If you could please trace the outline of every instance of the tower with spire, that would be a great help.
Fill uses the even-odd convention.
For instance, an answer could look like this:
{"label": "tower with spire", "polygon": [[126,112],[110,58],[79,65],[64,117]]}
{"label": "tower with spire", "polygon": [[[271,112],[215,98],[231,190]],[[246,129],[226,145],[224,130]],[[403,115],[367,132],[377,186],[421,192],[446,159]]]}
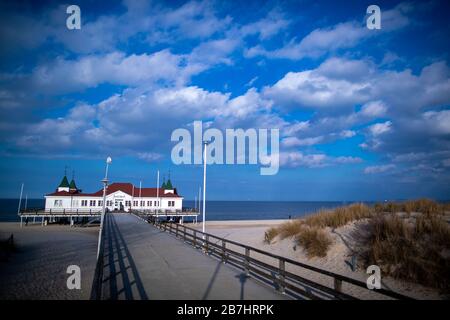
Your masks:
{"label": "tower with spire", "polygon": [[73,170],[72,172],[72,179],[69,185],[69,191],[73,193],[76,192],[80,191],[80,192],[82,191],[78,189],[75,182],[74,178],[75,174]]}
{"label": "tower with spire", "polygon": [[173,186],[170,179],[170,169],[168,175],[168,180],[165,186],[165,189],[172,190],[173,190]]}
{"label": "tower with spire", "polygon": [[162,189],[166,189],[166,186],[165,175],[163,175],[163,182],[161,186]]}
{"label": "tower with spire", "polygon": [[57,189],[58,192],[62,191],[74,193],[80,192],[82,191],[77,188],[74,178],[74,170],[72,173],[72,179],[70,183],[69,182],[67,176],[67,166],[65,166],[64,175]]}
{"label": "tower with spire", "polygon": [[59,185],[57,189],[57,191],[64,191],[69,192],[70,187],[69,182],[67,178],[67,166],[65,166],[64,171],[64,176]]}

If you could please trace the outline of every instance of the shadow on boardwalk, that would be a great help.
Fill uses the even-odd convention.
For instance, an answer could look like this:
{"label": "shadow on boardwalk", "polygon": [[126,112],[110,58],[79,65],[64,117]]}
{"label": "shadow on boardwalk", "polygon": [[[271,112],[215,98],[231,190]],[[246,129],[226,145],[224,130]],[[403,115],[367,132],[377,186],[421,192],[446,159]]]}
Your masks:
{"label": "shadow on boardwalk", "polygon": [[182,299],[207,300],[224,299],[228,300],[247,299],[287,299],[287,297],[278,293],[271,287],[257,282],[231,266],[204,254],[199,250],[195,249],[169,234],[156,228],[135,216],[125,213],[110,213],[105,220],[104,257],[104,262],[101,299],[139,300],[152,299]]}
{"label": "shadow on boardwalk", "polygon": [[117,224],[114,215],[107,215],[105,226],[105,243],[103,291],[102,292],[103,299],[110,299],[114,300],[119,299],[133,300],[140,299],[144,300],[149,298],[142,283],[138,270],[131,254]]}

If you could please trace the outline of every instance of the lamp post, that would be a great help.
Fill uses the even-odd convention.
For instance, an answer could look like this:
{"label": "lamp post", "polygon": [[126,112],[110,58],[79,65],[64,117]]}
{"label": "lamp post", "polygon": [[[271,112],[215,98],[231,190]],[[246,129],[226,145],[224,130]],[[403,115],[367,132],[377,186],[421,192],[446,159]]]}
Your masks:
{"label": "lamp post", "polygon": [[203,155],[203,165],[204,163],[203,172],[203,210],[202,223],[203,241],[205,238],[205,222],[206,202],[206,149],[207,145],[211,142],[203,141],[204,146]]}
{"label": "lamp post", "polygon": [[20,227],[22,227],[22,217],[20,213],[21,207],[22,195],[23,193],[24,183],[22,183],[21,188],[19,201],[18,210],[18,216],[20,216]]}
{"label": "lamp post", "polygon": [[159,210],[159,201],[160,203],[159,196],[159,187],[160,189],[159,182],[159,170],[157,170],[157,184],[156,188],[157,196],[156,195],[157,199],[157,203],[155,205],[155,212],[156,214],[155,216],[157,219],[157,215]]}
{"label": "lamp post", "polygon": [[108,177],[107,179],[108,173],[108,169],[109,165],[112,161],[111,157],[106,158],[106,163],[105,178],[101,181],[103,184],[103,196],[102,209],[100,226],[99,235],[98,247],[97,254],[97,259],[98,259],[100,251],[101,244],[102,238],[102,233],[106,208],[106,192],[108,181]]}

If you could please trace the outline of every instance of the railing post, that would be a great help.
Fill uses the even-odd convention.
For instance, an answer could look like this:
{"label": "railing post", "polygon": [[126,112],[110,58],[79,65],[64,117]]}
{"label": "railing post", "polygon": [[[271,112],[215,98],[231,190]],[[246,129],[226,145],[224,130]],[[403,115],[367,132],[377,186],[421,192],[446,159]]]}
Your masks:
{"label": "railing post", "polygon": [[176,227],[176,238],[178,238],[178,230],[179,232],[178,228],[179,230],[178,224],[177,222]]}
{"label": "railing post", "polygon": [[194,243],[193,244],[195,248],[197,245],[197,232],[198,231],[194,230]]}
{"label": "railing post", "polygon": [[334,289],[339,292],[342,292],[342,280],[335,278],[334,279]]}
{"label": "railing post", "polygon": [[206,254],[208,254],[209,248],[209,235],[207,235],[205,236],[204,249]]}
{"label": "railing post", "polygon": [[226,244],[224,240],[222,238],[222,262],[225,263],[226,263]]}
{"label": "railing post", "polygon": [[285,260],[283,259],[279,259],[279,285],[278,290],[282,293],[286,292],[285,291]]}
{"label": "railing post", "polygon": [[186,228],[183,224],[183,239],[185,243],[186,241]]}
{"label": "railing post", "polygon": [[250,271],[249,272],[250,258],[249,260],[250,256],[250,249],[246,247],[245,250],[245,272],[247,276],[249,275]]}

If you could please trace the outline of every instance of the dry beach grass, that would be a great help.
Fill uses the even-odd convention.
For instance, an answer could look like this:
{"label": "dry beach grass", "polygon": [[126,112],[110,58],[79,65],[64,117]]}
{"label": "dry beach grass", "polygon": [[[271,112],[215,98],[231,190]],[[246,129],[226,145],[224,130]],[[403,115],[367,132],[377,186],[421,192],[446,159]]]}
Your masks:
{"label": "dry beach grass", "polygon": [[324,210],[300,219],[295,219],[270,228],[265,233],[264,239],[267,244],[271,244],[275,239],[283,240],[289,238],[304,249],[308,258],[317,257],[325,257],[332,244],[330,236],[338,228],[354,223],[357,229],[352,232],[358,234],[357,241],[352,241],[351,236],[348,244],[353,252],[360,257],[359,264],[363,268],[373,264],[379,265],[384,273],[395,278],[416,283],[437,289],[446,294],[450,293],[450,227],[445,218],[449,208],[449,204],[442,204],[426,199],[421,199],[399,203],[387,203],[377,204],[372,207],[359,203],[330,210]]}

